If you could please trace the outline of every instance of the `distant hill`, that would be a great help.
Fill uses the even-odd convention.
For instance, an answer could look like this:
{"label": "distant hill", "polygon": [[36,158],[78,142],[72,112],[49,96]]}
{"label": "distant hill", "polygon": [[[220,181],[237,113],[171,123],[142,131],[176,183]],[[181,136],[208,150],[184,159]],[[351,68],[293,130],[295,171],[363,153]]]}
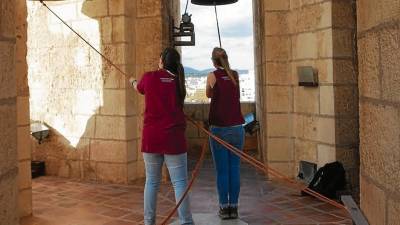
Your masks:
{"label": "distant hill", "polygon": [[[199,70],[189,67],[184,67],[186,77],[200,77],[207,76],[207,74],[215,70],[214,68],[211,68],[203,70]],[[240,74],[248,74],[249,71],[247,70],[242,70],[238,69],[240,70],[235,70]]]}

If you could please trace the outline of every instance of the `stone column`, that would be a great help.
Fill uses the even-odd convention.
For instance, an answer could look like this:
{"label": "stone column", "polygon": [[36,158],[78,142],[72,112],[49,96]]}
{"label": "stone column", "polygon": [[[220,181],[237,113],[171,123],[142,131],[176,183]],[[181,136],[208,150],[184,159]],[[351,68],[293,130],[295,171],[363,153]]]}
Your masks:
{"label": "stone column", "polygon": [[16,25],[16,68],[17,90],[17,120],[18,130],[17,141],[19,165],[19,173],[18,177],[19,189],[19,213],[20,217],[28,216],[32,214],[32,200],[31,155],[30,125],[29,102],[29,91],[27,75],[28,69],[26,57],[27,55],[27,9],[26,0],[16,0],[16,9],[15,13]]}
{"label": "stone column", "polygon": [[360,155],[361,159],[360,176],[361,208],[369,221],[370,225],[398,225],[400,220],[400,110],[400,1],[387,1],[361,0],[357,2],[359,76],[360,108]]}
{"label": "stone column", "polygon": [[18,188],[17,177],[18,173],[17,138],[17,102],[15,62],[16,39],[15,36],[15,0],[4,0],[0,2],[0,203],[0,220],[2,224],[17,225],[18,223],[17,199],[18,195]]}

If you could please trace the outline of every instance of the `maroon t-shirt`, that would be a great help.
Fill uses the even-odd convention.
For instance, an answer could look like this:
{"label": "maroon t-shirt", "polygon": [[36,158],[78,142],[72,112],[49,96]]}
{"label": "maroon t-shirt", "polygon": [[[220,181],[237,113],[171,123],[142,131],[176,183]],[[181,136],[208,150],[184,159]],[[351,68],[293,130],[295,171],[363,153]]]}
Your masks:
{"label": "maroon t-shirt", "polygon": [[145,73],[137,86],[138,91],[145,96],[145,101],[144,124],[142,136],[142,152],[164,154],[179,154],[187,152],[187,145],[185,135],[186,122],[182,107],[178,101],[176,88],[177,88],[175,76],[164,70],[156,71]]}
{"label": "maroon t-shirt", "polygon": [[[216,80],[216,82],[213,88],[213,93],[210,106],[209,119],[210,125],[220,126],[222,127],[239,125],[245,122],[242,115],[241,111],[240,100],[240,94],[239,85],[235,85],[231,80],[226,71],[222,69],[217,69],[214,73]],[[235,73],[235,78],[239,83],[236,71]]]}

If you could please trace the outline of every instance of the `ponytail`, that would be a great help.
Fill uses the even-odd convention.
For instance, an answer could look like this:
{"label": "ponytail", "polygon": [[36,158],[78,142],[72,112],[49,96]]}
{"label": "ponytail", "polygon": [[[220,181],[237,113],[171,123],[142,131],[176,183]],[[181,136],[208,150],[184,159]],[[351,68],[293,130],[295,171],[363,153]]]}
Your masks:
{"label": "ponytail", "polygon": [[184,70],[183,66],[181,62],[181,57],[179,53],[175,48],[169,47],[168,46],[161,54],[161,59],[163,63],[164,67],[164,69],[166,69],[173,73],[176,77],[175,82],[176,80],[176,90],[177,98],[179,102],[179,104],[183,107],[186,94],[186,92]]}
{"label": "ponytail", "polygon": [[238,84],[238,81],[230,67],[229,60],[228,62],[228,57],[225,50],[221,48],[219,48],[215,47],[212,53],[212,57],[213,61],[216,66],[220,66],[224,68],[224,69],[235,86],[239,85]]}
{"label": "ponytail", "polygon": [[184,104],[184,102],[186,95],[186,93],[185,78],[183,65],[179,62],[177,64],[177,80],[176,78],[177,86],[177,94],[179,101],[180,99],[180,103],[183,107]]}

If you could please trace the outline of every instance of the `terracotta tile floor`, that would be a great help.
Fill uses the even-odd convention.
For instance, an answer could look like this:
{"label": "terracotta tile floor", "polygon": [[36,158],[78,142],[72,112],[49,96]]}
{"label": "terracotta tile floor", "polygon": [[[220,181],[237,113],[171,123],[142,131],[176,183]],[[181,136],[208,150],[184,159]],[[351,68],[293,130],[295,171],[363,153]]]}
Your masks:
{"label": "terracotta tile floor", "polygon": [[[41,177],[33,181],[33,216],[22,220],[22,225],[126,225],[143,224],[142,206],[143,202],[143,184],[129,185],[110,185],[90,183],[51,177]],[[242,219],[251,225],[349,225],[353,224],[344,211],[338,210],[326,204],[309,197],[300,197],[299,193],[278,183],[269,181],[248,166],[243,164],[242,169],[242,182],[240,214]],[[197,213],[217,213],[217,200],[213,167],[210,158],[205,163],[191,194],[192,212]],[[158,209],[159,216],[158,223],[166,215],[174,203],[172,188],[167,184],[162,184]]]}

